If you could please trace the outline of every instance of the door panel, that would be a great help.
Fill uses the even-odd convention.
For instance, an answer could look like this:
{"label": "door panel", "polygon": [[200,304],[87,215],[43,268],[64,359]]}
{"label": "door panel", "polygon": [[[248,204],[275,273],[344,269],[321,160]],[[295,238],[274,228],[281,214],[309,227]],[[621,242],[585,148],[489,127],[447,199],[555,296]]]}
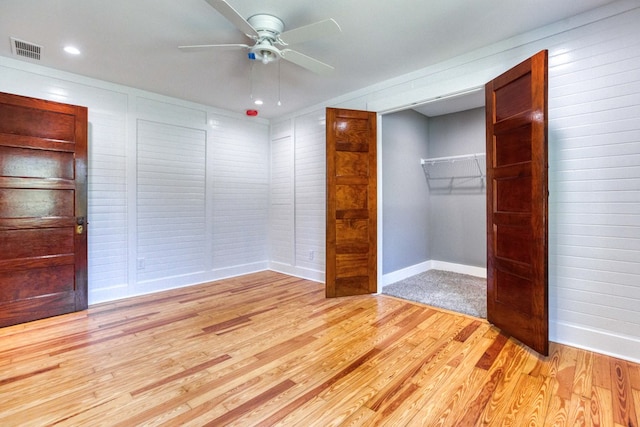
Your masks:
{"label": "door panel", "polygon": [[87,308],[87,238],[86,231],[87,193],[86,181],[87,141],[87,108],[0,93],[0,327]]}
{"label": "door panel", "polygon": [[377,291],[377,231],[376,142],[376,114],[362,111],[334,109],[328,108],[327,113],[327,207],[326,274],[326,296],[332,297],[372,293]]}
{"label": "door panel", "polygon": [[38,151],[30,149],[12,147],[0,146],[0,176],[13,177],[46,178],[73,179],[74,167],[74,160],[73,153]]}
{"label": "door panel", "polygon": [[[64,293],[73,291],[75,273],[73,264],[68,265],[52,266],[41,268],[33,268],[7,273],[0,273],[0,300],[5,301],[11,301],[37,297],[42,294]],[[29,285],[40,279],[40,286],[34,287]]]}
{"label": "door panel", "polygon": [[544,355],[548,354],[548,271],[547,262],[548,240],[547,129],[547,51],[542,51],[486,84],[487,150],[487,289],[488,320],[508,333]]}

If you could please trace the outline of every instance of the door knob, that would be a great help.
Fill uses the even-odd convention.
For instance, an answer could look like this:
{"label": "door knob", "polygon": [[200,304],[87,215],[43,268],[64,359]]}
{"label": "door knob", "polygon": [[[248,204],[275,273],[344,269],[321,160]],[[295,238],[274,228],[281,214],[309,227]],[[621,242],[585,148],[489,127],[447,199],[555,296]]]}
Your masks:
{"label": "door knob", "polygon": [[76,228],[76,234],[80,235],[81,234],[84,232],[85,218],[86,217],[77,217],[76,222],[77,223]]}

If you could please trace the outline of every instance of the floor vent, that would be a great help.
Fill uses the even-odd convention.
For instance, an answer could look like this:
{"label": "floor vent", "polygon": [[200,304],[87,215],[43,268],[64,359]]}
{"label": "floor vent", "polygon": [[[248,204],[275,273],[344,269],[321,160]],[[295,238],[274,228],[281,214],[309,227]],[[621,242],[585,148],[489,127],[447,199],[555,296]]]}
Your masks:
{"label": "floor vent", "polygon": [[42,46],[37,45],[32,43],[11,37],[12,51],[14,55],[19,56],[25,57],[30,59],[39,60],[41,59],[41,54]]}

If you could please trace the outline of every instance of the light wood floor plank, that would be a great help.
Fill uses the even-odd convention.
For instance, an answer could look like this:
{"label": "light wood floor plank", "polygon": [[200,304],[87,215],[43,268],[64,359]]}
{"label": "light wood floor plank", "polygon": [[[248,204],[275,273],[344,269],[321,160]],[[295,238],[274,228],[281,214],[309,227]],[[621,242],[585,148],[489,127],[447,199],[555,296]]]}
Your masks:
{"label": "light wood floor plank", "polygon": [[560,424],[558,425],[582,427],[590,426],[589,415],[590,410],[589,406],[589,399],[574,393],[571,400],[567,418],[564,424]]}
{"label": "light wood floor plank", "polygon": [[[576,367],[574,375],[574,382],[572,390],[572,393],[576,394],[587,399],[591,398],[593,375],[593,352],[577,351],[576,360]],[[638,378],[639,384],[640,382],[640,378]]]}
{"label": "light wood floor plank", "polygon": [[634,405],[636,409],[636,412],[640,407],[640,388],[633,388]]}
{"label": "light wood floor plank", "polygon": [[595,385],[592,391],[592,396],[590,404],[590,412],[592,425],[595,427],[600,426],[604,427],[614,425],[612,396],[611,391],[612,390],[603,388]]}
{"label": "light wood floor plank", "polygon": [[325,299],[323,284],[268,271],[211,283],[95,305],[86,311],[0,329],[0,425],[5,426],[184,426],[222,425],[239,426],[378,426],[471,426],[480,425],[637,426],[640,403],[640,365],[552,343],[550,357],[541,357],[482,320],[382,295]]}
{"label": "light wood floor plank", "polygon": [[[519,404],[513,397],[520,395],[519,381],[523,375],[527,374],[535,364],[535,356],[513,342],[507,342],[501,354],[509,359],[510,363],[504,363],[505,358],[502,358],[488,370],[476,367],[474,371],[479,381],[483,378],[489,379],[501,374],[500,381],[495,384],[495,388],[489,396],[485,395],[485,388],[476,387],[475,394],[470,401],[476,401],[478,397],[485,396],[486,403],[483,407],[479,407],[475,410],[471,410],[471,414],[476,413],[480,414],[479,420],[485,425],[494,425],[502,422],[513,421],[515,414],[518,410]],[[494,384],[489,382],[490,387]]]}

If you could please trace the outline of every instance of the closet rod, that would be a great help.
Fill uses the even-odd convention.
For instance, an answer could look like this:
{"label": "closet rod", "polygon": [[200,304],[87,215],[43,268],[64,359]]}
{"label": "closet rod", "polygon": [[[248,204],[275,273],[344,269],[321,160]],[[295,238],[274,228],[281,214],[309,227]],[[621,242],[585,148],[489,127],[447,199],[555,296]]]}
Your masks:
{"label": "closet rod", "polygon": [[421,163],[422,165],[430,163],[447,162],[447,161],[464,160],[473,159],[485,156],[485,153],[476,153],[474,154],[459,155],[453,156],[448,156],[433,158],[421,159]]}

